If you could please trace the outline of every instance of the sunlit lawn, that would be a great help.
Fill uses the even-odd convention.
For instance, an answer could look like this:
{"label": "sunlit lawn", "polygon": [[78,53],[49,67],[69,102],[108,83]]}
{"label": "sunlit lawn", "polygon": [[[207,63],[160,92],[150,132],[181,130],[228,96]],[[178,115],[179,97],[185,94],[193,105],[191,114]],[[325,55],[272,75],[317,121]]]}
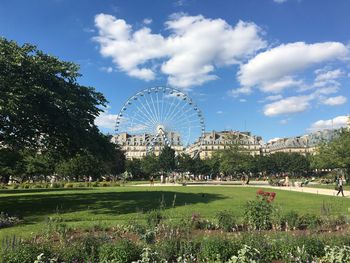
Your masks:
{"label": "sunlit lawn", "polygon": [[[110,187],[67,189],[39,189],[17,190],[0,190],[0,211],[4,211],[10,214],[16,214],[22,216],[24,220],[23,224],[10,228],[0,229],[0,240],[6,236],[28,236],[45,230],[47,217],[61,217],[69,226],[87,228],[95,225],[110,226],[123,223],[129,220],[144,220],[143,212],[159,208],[163,198],[166,207],[164,212],[167,218],[176,218],[189,217],[194,213],[200,213],[203,218],[213,218],[218,211],[225,210],[231,210],[238,216],[242,216],[245,204],[249,200],[254,200],[257,188],[241,187],[207,186],[198,186],[194,187],[186,186],[162,187],[128,186],[124,187]],[[281,209],[282,213],[292,210],[302,213],[311,213],[320,214],[322,206],[326,205],[333,214],[347,214],[350,207],[350,199],[330,196],[324,196],[304,193],[279,190],[273,190],[277,193],[275,204]]]}

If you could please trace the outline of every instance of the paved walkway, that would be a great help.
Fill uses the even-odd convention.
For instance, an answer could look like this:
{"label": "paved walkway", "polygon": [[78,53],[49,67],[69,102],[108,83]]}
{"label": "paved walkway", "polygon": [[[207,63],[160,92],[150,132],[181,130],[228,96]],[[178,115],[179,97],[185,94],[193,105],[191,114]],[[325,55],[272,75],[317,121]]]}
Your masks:
{"label": "paved walkway", "polygon": [[[283,187],[271,186],[265,183],[256,184],[242,185],[238,183],[239,182],[233,184],[218,182],[211,182],[209,183],[190,183],[185,187],[196,187],[201,186],[210,187],[214,186],[243,187],[248,187],[265,188],[283,190],[287,191],[291,191],[307,193],[315,194],[332,196],[336,196],[337,192],[336,190],[332,189],[317,188],[305,187]],[[170,187],[171,186],[182,186],[182,184],[178,184],[172,183],[165,184],[155,183],[154,186]],[[346,198],[350,198],[350,191],[344,191],[344,194]],[[150,184],[138,184],[140,185],[135,185],[138,186],[150,186]],[[341,194],[338,196],[341,197]]]}

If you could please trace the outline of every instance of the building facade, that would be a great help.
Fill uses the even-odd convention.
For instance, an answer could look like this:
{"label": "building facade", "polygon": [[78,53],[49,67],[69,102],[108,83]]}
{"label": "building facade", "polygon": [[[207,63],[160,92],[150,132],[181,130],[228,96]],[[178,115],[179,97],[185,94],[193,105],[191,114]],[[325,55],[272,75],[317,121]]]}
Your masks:
{"label": "building facade", "polygon": [[140,159],[146,156],[150,151],[157,156],[159,155],[164,145],[169,142],[177,155],[184,151],[179,134],[172,132],[168,133],[167,137],[169,141],[166,143],[164,140],[164,137],[160,136],[154,139],[151,139],[150,135],[145,133],[141,134],[132,135],[125,132],[113,136],[111,141],[119,145],[124,152],[127,159]]}
{"label": "building facade", "polygon": [[[205,132],[202,138],[187,147],[184,147],[179,134],[174,132],[167,133],[166,136],[160,136],[151,140],[151,136],[145,133],[141,134],[131,135],[125,132],[116,135],[112,137],[112,142],[118,144],[125,153],[127,159],[138,159],[142,158],[151,152],[158,156],[163,148],[163,145],[170,144],[177,154],[185,153],[191,156],[198,156],[202,159],[206,159],[211,158],[216,151],[228,149],[232,147],[237,146],[244,151],[252,155],[266,155],[278,152],[293,153],[297,153],[305,155],[310,154],[315,154],[318,146],[322,143],[328,143],[338,136],[343,129],[328,129],[300,136],[274,139],[265,144],[260,136],[253,135],[249,132],[232,131],[219,131]],[[350,130],[350,117],[347,118],[347,130]]]}
{"label": "building facade", "polygon": [[262,150],[263,142],[261,136],[253,136],[250,132],[228,131],[221,131],[219,132],[213,131],[204,133],[202,141],[197,141],[189,147],[186,151],[189,155],[195,155],[198,151],[200,159],[206,159],[211,158],[216,151],[228,149],[237,146],[244,151],[252,155],[260,155]]}

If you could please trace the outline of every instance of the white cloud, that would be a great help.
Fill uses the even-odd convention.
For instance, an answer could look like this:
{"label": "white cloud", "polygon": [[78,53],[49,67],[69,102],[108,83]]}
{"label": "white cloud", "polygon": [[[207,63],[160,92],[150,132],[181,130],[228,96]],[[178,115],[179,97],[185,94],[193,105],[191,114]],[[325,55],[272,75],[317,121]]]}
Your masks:
{"label": "white cloud", "polygon": [[147,25],[151,24],[152,23],[152,19],[148,18],[145,18],[143,21],[144,24]]}
{"label": "white cloud", "polygon": [[276,3],[283,3],[287,2],[287,0],[272,0]]}
{"label": "white cloud", "polygon": [[288,123],[289,119],[282,119],[281,121],[280,119],[280,124],[284,125]]}
{"label": "white cloud", "polygon": [[315,72],[317,75],[315,79],[315,82],[322,82],[330,80],[333,80],[338,78],[344,75],[344,72],[342,70],[338,69],[334,70],[330,70],[328,71],[322,70],[321,71],[319,70],[315,71]]}
{"label": "white cloud", "polygon": [[267,96],[265,99],[265,101],[273,101],[282,99],[282,95],[278,94],[280,95],[275,95]]}
{"label": "white cloud", "polygon": [[219,110],[215,113],[219,114],[223,114],[223,111]]}
{"label": "white cloud", "polygon": [[263,92],[267,92],[278,93],[282,91],[287,88],[295,86],[300,86],[304,83],[300,80],[295,80],[291,77],[290,76],[286,76],[276,81],[270,81],[264,82],[262,83],[262,87],[260,88]]}
{"label": "white cloud", "polygon": [[111,67],[101,67],[100,70],[105,72],[109,73],[113,72],[113,68]]}
{"label": "white cloud", "polygon": [[242,88],[233,89],[228,91],[227,94],[232,97],[237,97],[241,94],[243,94],[247,95],[252,93],[252,89],[249,87],[240,87]]}
{"label": "white cloud", "polygon": [[108,108],[106,108],[104,112],[101,112],[99,116],[95,119],[95,124],[100,128],[110,129],[112,130],[115,128],[117,116],[119,115],[115,114],[110,114],[108,110]]}
{"label": "white cloud", "polygon": [[243,103],[248,101],[245,99],[240,99],[239,101]]}
{"label": "white cloud", "polygon": [[336,93],[339,91],[339,87],[337,86],[328,86],[330,87],[324,87],[320,88],[316,91],[319,95],[320,94],[326,95]]}
{"label": "white cloud", "polygon": [[314,122],[308,130],[311,131],[317,131],[327,129],[335,129],[343,127],[346,127],[347,125],[348,116],[338,116],[334,118],[326,120],[321,120]]}
{"label": "white cloud", "polygon": [[256,24],[239,21],[235,26],[231,26],[221,19],[208,19],[200,15],[196,16],[190,16],[180,13],[169,18],[165,25],[171,35],[167,36],[152,33],[150,28],[146,27],[136,30],[124,20],[118,19],[111,15],[99,14],[95,16],[95,25],[98,29],[100,35],[94,38],[100,45],[100,53],[106,57],[110,57],[120,70],[131,76],[146,80],[155,79],[159,66],[162,73],[168,75],[168,83],[176,87],[187,88],[194,85],[200,85],[217,77],[214,73],[217,68],[240,63],[249,56],[255,54],[257,50],[265,47],[266,43],[260,37],[261,30]]}
{"label": "white cloud", "polygon": [[346,97],[342,96],[338,96],[334,97],[331,97],[323,100],[322,103],[328,105],[332,106],[341,105],[345,103],[346,103],[347,99]]}
{"label": "white cloud", "polygon": [[298,42],[294,43],[284,44],[260,53],[239,68],[238,79],[242,87],[252,87],[257,86],[263,90],[270,91],[272,89],[266,89],[265,85],[269,83],[277,83],[277,88],[284,88],[291,85],[297,85],[298,83],[294,81],[291,76],[305,69],[315,65],[337,59],[341,59],[348,54],[347,47],[341,43],[337,42],[327,42],[311,44],[307,44],[303,42]]}
{"label": "white cloud", "polygon": [[310,102],[313,98],[313,95],[309,95],[305,96],[294,96],[279,100],[271,103],[264,106],[264,115],[269,116],[278,116],[276,115],[295,113],[302,112],[309,108],[310,106]]}

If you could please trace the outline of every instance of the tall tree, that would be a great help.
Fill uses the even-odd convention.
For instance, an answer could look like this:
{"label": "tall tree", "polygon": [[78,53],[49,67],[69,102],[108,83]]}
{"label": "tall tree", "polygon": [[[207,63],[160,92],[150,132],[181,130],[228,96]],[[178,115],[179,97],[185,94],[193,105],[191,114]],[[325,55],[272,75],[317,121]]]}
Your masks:
{"label": "tall tree", "polygon": [[158,158],[153,154],[149,155],[147,155],[142,159],[141,160],[141,169],[143,174],[147,176],[151,176],[156,175],[159,171],[160,170],[159,165]]}
{"label": "tall tree", "polygon": [[0,38],[0,144],[5,145],[10,148],[15,149],[31,148],[36,149],[40,148],[53,149],[70,156],[85,148],[93,152],[98,148],[96,144],[100,138],[100,134],[94,120],[101,110],[101,106],[105,106],[106,100],[103,95],[92,88],[83,86],[77,83],[76,79],[80,76],[78,65],[70,62],[61,61],[57,58],[39,51],[34,45],[26,44],[20,46],[15,42]]}
{"label": "tall tree", "polygon": [[162,171],[166,172],[170,172],[174,170],[175,168],[175,150],[174,150],[168,146],[165,146],[162,150],[158,158],[159,162],[159,166]]}

